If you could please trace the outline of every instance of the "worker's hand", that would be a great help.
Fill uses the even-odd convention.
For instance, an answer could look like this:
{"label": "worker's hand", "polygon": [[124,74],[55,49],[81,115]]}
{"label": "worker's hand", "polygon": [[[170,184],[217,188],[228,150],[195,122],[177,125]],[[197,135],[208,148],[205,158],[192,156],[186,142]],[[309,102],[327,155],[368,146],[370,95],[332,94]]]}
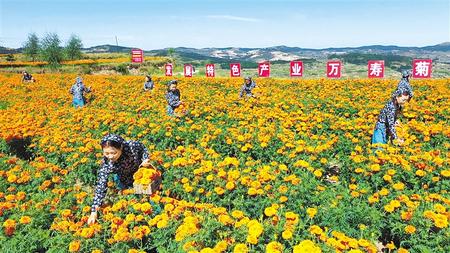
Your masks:
{"label": "worker's hand", "polygon": [[97,218],[97,212],[95,211],[96,212],[91,212],[91,213],[88,220],[87,224],[90,225],[95,223]]}
{"label": "worker's hand", "polygon": [[396,141],[397,145],[401,145],[404,144],[404,140],[399,138],[400,139],[396,139]]}
{"label": "worker's hand", "polygon": [[141,163],[141,167],[153,167],[153,165],[151,164],[149,159],[146,159]]}

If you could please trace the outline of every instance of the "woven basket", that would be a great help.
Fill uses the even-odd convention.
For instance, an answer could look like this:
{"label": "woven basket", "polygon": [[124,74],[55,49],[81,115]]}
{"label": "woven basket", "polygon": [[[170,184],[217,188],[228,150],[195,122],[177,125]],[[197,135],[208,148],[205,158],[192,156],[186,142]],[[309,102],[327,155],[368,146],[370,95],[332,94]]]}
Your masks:
{"label": "woven basket", "polygon": [[160,176],[158,177],[148,185],[143,186],[145,185],[134,183],[133,185],[135,194],[145,194],[150,195],[154,193],[160,189],[161,184],[162,180]]}

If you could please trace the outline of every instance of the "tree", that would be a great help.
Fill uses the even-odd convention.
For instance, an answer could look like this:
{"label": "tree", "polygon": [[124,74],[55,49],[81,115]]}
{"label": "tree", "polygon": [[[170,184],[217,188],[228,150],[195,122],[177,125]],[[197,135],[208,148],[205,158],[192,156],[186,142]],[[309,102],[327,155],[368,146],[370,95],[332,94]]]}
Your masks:
{"label": "tree", "polygon": [[82,47],[83,46],[80,38],[76,35],[72,34],[67,43],[65,49],[65,53],[67,57],[67,58],[71,60],[80,59],[82,55],[81,51]]}
{"label": "tree", "polygon": [[170,58],[173,63],[174,59],[175,49],[173,48],[168,48],[167,50],[167,54]]}
{"label": "tree", "polygon": [[55,33],[49,33],[42,39],[41,44],[41,53],[43,60],[47,61],[50,65],[54,67],[58,66],[63,59],[63,51],[60,45],[61,42],[58,35]]}
{"label": "tree", "polygon": [[27,40],[24,45],[23,47],[23,51],[26,56],[34,61],[37,57],[39,53],[39,40],[36,34],[34,33],[30,33],[28,36]]}

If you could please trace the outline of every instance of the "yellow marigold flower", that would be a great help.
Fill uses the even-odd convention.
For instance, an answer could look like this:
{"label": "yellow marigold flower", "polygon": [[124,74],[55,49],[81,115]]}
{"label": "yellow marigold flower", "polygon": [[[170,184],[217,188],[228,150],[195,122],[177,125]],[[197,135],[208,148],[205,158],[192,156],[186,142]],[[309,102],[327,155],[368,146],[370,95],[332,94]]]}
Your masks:
{"label": "yellow marigold flower", "polygon": [[234,222],[229,215],[225,214],[221,214],[223,215],[219,215],[218,219],[219,221],[220,222],[225,225],[232,225]]}
{"label": "yellow marigold flower", "polygon": [[377,172],[381,170],[379,169],[381,169],[379,164],[372,164],[370,167],[370,168],[373,172]]}
{"label": "yellow marigold flower", "polygon": [[386,248],[391,249],[389,250],[394,250],[396,247],[394,243],[393,242],[389,242],[391,243],[386,244]]}
{"label": "yellow marigold flower", "polygon": [[168,220],[164,219],[161,219],[161,220],[157,222],[157,228],[159,228],[159,229],[167,227],[168,223]]}
{"label": "yellow marigold flower", "polygon": [[30,223],[32,219],[31,218],[30,216],[22,216],[19,221],[21,224],[26,224]]}
{"label": "yellow marigold flower", "polygon": [[240,244],[236,244],[234,248],[233,253],[248,253],[248,248],[246,244],[238,243]]}
{"label": "yellow marigold flower", "polygon": [[292,238],[293,236],[293,234],[291,230],[286,230],[282,232],[282,238],[286,240],[288,240]]}
{"label": "yellow marigold flower", "polygon": [[311,219],[315,217],[314,216],[317,214],[317,209],[315,208],[307,208],[306,212]]}
{"label": "yellow marigold flower", "polygon": [[223,252],[227,250],[228,246],[227,242],[222,240],[218,242],[214,248],[215,252]]}
{"label": "yellow marigold flower", "polygon": [[223,195],[225,193],[225,189],[224,189],[220,187],[215,187],[214,190],[216,193],[216,194],[221,195]]}
{"label": "yellow marigold flower", "polygon": [[247,195],[253,196],[257,194],[257,190],[255,188],[251,187],[249,188],[247,193],[249,194]]}
{"label": "yellow marigold flower", "polygon": [[435,214],[434,212],[430,210],[427,210],[423,212],[424,217],[428,218],[429,219],[434,219]]}
{"label": "yellow marigold flower", "polygon": [[277,213],[277,209],[276,209],[271,206],[272,207],[269,207],[265,208],[264,213],[266,216],[270,217],[276,214]]}
{"label": "yellow marigold flower", "polygon": [[322,175],[322,171],[320,170],[315,170],[313,174],[318,178],[320,178]]}
{"label": "yellow marigold flower", "polygon": [[382,196],[385,196],[389,194],[389,190],[385,188],[381,189],[383,190],[380,190],[379,194]]}
{"label": "yellow marigold flower", "polygon": [[280,203],[283,203],[287,201],[289,199],[285,196],[281,196],[279,199]]}
{"label": "yellow marigold flower", "polygon": [[450,177],[450,170],[442,170],[440,174],[444,177]]}
{"label": "yellow marigold flower", "polygon": [[247,243],[249,243],[255,245],[258,243],[258,238],[256,236],[252,235],[249,234],[247,237],[247,241],[246,239]]}
{"label": "yellow marigold flower", "polygon": [[371,204],[379,201],[379,198],[375,196],[371,196],[368,198],[368,202]]}
{"label": "yellow marigold flower", "polygon": [[359,174],[364,172],[365,171],[361,168],[356,168],[355,171],[355,173]]}
{"label": "yellow marigold flower", "polygon": [[283,245],[278,242],[273,241],[269,243],[266,246],[266,253],[281,253],[283,250]]}
{"label": "yellow marigold flower", "polygon": [[80,241],[76,240],[78,241],[72,241],[69,245],[69,252],[78,252],[80,249],[80,243],[81,245]]}
{"label": "yellow marigold flower", "polygon": [[417,176],[422,177],[426,175],[426,172],[423,170],[417,170],[415,173]]}
{"label": "yellow marigold flower", "polygon": [[203,249],[199,252],[202,253],[218,253],[213,249],[208,247]]}
{"label": "yellow marigold flower", "polygon": [[235,187],[236,186],[234,182],[229,181],[228,183],[227,181],[226,188],[228,190],[233,190]]}
{"label": "yellow marigold flower", "polygon": [[320,248],[321,247],[316,246],[312,241],[309,240],[305,240],[301,242],[293,247],[293,253],[320,253],[322,252]]}
{"label": "yellow marigold flower", "polygon": [[395,209],[392,205],[389,204],[384,206],[384,210],[389,213],[393,212]]}
{"label": "yellow marigold flower", "polygon": [[187,243],[183,244],[183,250],[187,252],[189,252],[191,250],[195,250],[195,248],[196,242],[194,241],[188,241],[190,242],[185,242]]}
{"label": "yellow marigold flower", "polygon": [[447,216],[440,214],[436,214],[434,218],[434,223],[436,227],[440,228],[444,228],[448,227],[448,220]]}
{"label": "yellow marigold flower", "polygon": [[441,204],[437,203],[439,204],[435,204],[434,206],[434,210],[435,208],[436,212],[440,213],[444,213],[446,212],[446,208]]}
{"label": "yellow marigold flower", "polygon": [[242,211],[238,210],[233,210],[231,214],[233,218],[240,219],[244,217],[244,213]]}
{"label": "yellow marigold flower", "polygon": [[401,213],[401,218],[406,221],[408,221],[412,218],[413,214],[412,211],[404,212],[403,210]]}
{"label": "yellow marigold flower", "polygon": [[311,226],[309,230],[312,234],[319,235],[323,233],[323,231],[319,226],[315,225],[314,225],[312,226]]}
{"label": "yellow marigold flower", "polygon": [[392,200],[390,201],[390,205],[391,205],[395,208],[400,207],[401,206],[399,201],[397,200]]}
{"label": "yellow marigold flower", "polygon": [[392,186],[395,190],[399,191],[404,189],[404,184],[401,182],[397,182],[399,183],[396,183]]}
{"label": "yellow marigold flower", "polygon": [[415,227],[411,225],[407,225],[405,228],[405,232],[409,234],[411,234],[415,233],[416,229]]}

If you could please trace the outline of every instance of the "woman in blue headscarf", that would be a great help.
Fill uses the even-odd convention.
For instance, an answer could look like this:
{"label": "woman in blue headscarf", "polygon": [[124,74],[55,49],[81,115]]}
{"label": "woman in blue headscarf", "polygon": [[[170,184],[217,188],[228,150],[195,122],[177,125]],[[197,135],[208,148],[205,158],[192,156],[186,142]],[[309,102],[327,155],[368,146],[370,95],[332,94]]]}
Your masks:
{"label": "woman in blue headscarf", "polygon": [[414,94],[412,88],[412,87],[410,84],[409,79],[412,74],[412,71],[410,70],[403,70],[402,73],[402,77],[397,87],[396,91],[394,91],[394,93],[399,90],[403,90],[406,91],[409,97],[408,101],[410,101]]}
{"label": "woman in blue headscarf", "polygon": [[76,83],[71,87],[70,92],[73,96],[73,105],[76,109],[78,107],[82,107],[85,105],[86,101],[84,94],[87,93],[91,92],[91,90],[90,88],[86,88],[83,83],[81,77],[77,77],[76,79]]}

